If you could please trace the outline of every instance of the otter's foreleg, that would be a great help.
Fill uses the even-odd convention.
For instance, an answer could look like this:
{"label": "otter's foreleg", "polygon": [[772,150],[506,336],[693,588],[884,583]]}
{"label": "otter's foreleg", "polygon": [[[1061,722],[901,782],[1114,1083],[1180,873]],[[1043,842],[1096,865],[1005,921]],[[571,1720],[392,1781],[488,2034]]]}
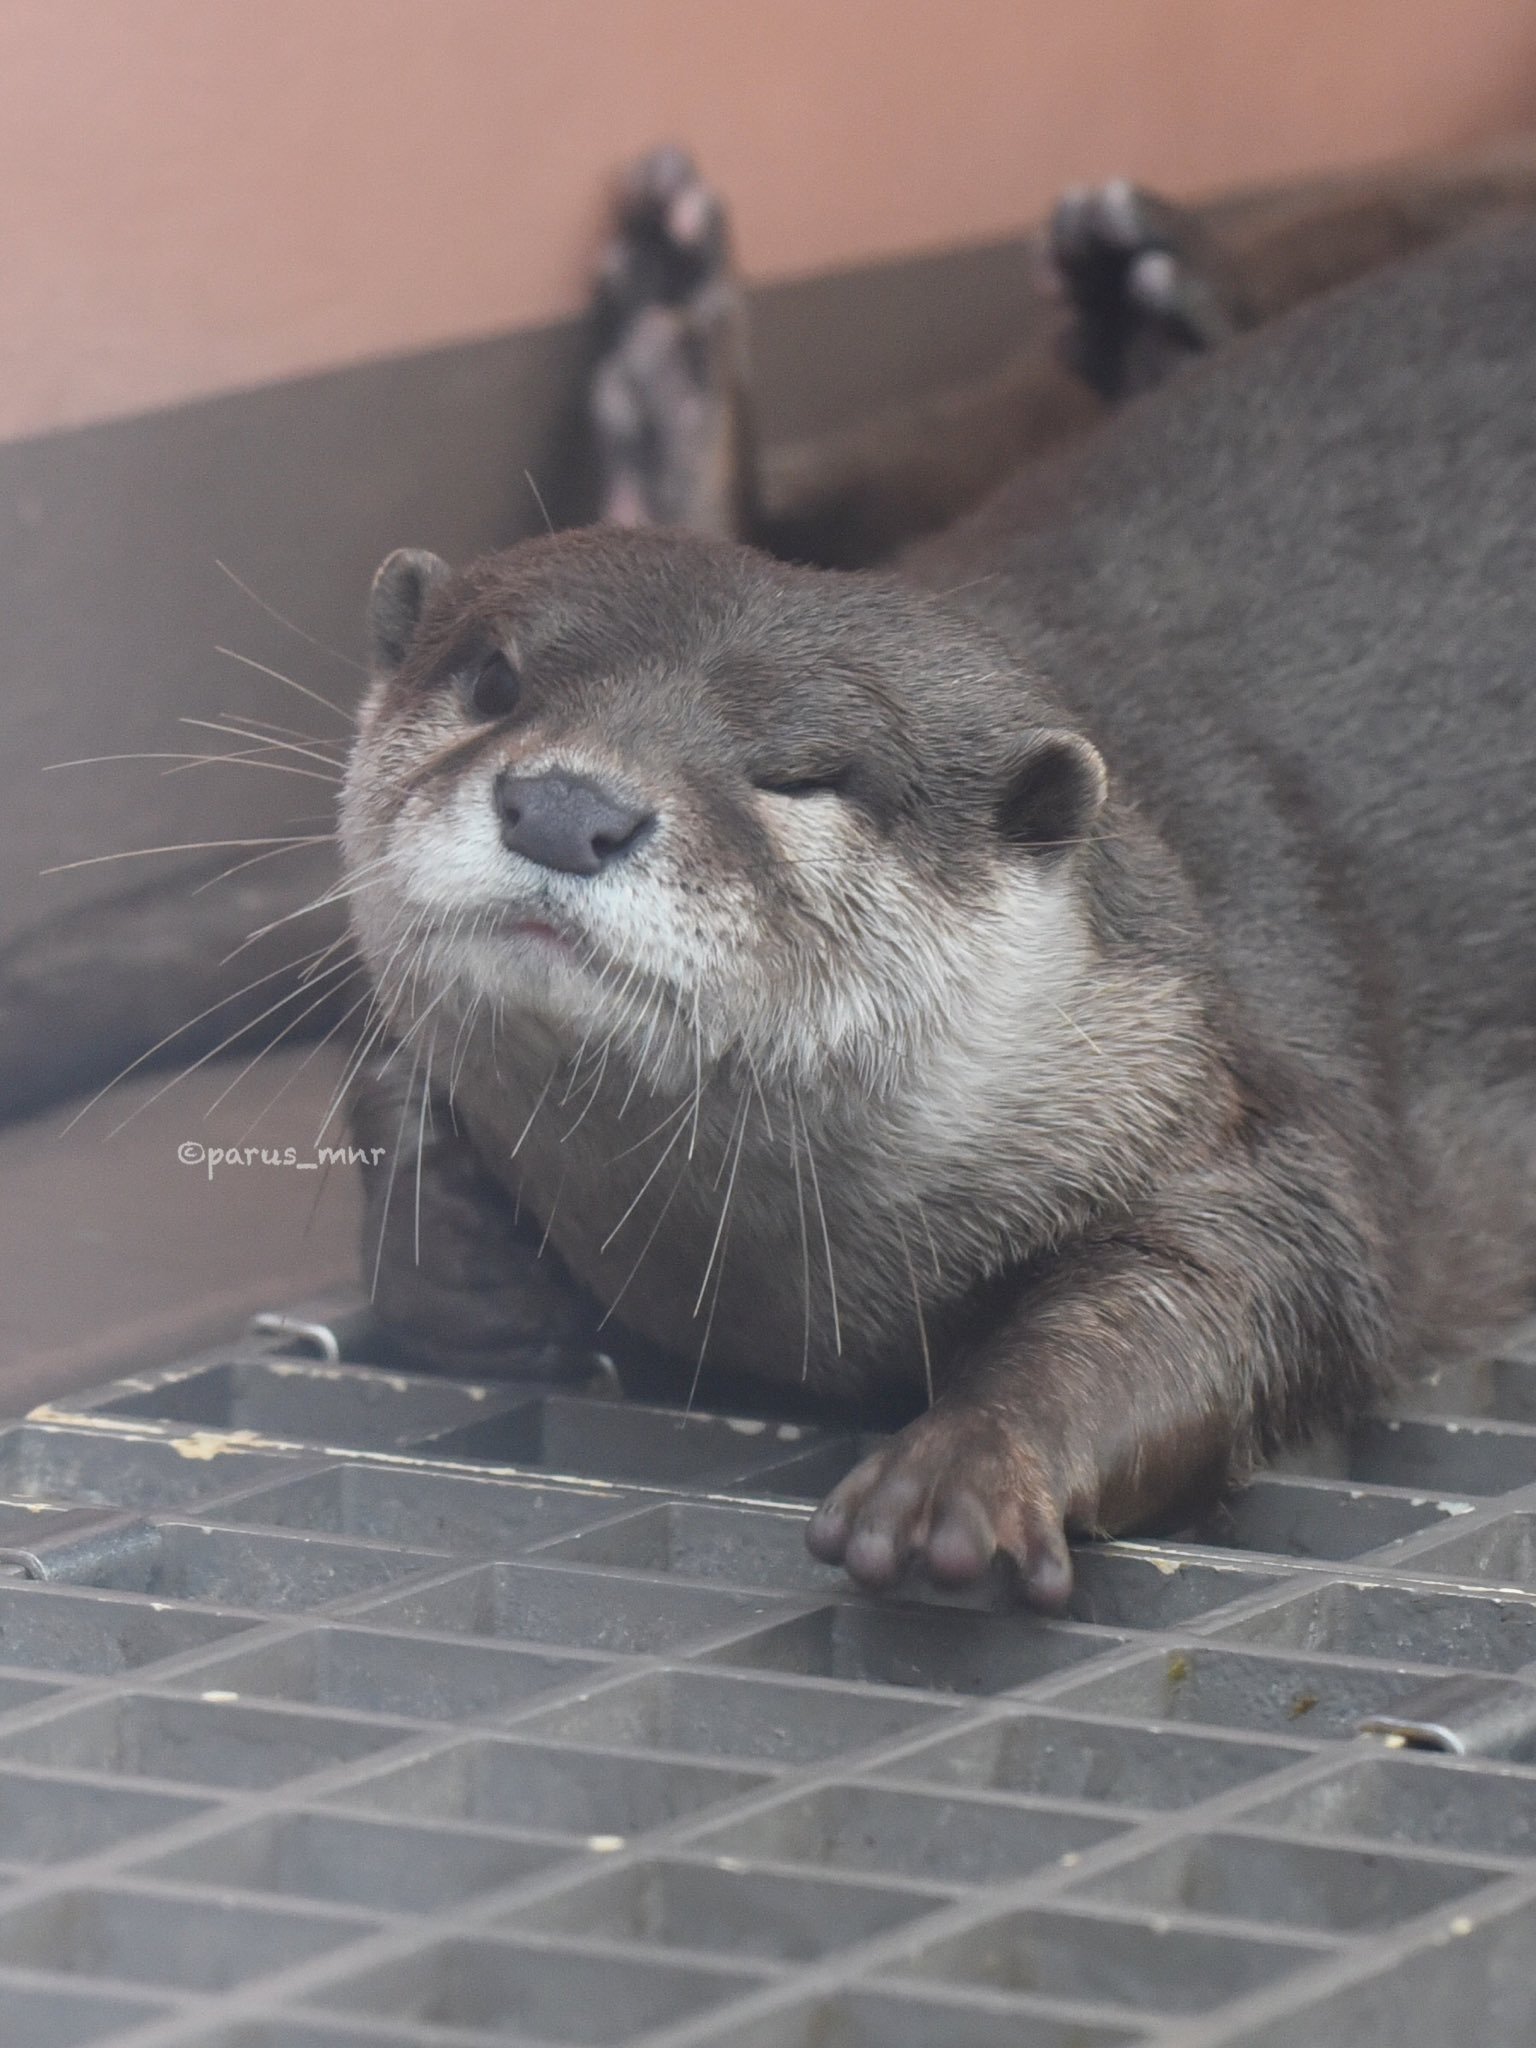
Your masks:
{"label": "otter's foreleg", "polygon": [[532,1217],[521,1217],[439,1099],[423,1105],[404,1061],[374,1060],[353,1087],[350,1103],[351,1139],[369,1155],[363,1167],[362,1279],[376,1317],[394,1352],[416,1369],[477,1377],[550,1376],[563,1354],[587,1354],[594,1342],[600,1311],[569,1276]]}
{"label": "otter's foreleg", "polygon": [[962,1584],[980,1577],[999,1555],[1013,1562],[1024,1597],[1041,1608],[1060,1609],[1072,1588],[1066,1532],[1114,1534],[1194,1505],[1267,1449],[1357,1406],[1384,1377],[1393,1342],[1384,1240],[1359,1177],[1326,1138],[1286,1132],[1169,1185],[1136,1214],[1078,1244],[1020,1297],[1008,1318],[962,1364],[934,1408],[847,1476],[817,1512],[807,1534],[812,1551],[870,1589],[887,1589],[913,1569],[940,1583]]}

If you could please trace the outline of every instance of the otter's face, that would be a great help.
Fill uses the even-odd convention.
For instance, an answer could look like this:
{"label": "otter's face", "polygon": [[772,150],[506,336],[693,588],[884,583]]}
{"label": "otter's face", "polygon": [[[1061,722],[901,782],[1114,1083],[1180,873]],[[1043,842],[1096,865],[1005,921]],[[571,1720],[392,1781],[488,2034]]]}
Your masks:
{"label": "otter's face", "polygon": [[675,535],[594,530],[527,544],[454,576],[432,556],[396,554],[378,572],[371,609],[376,669],[343,793],[342,831],[357,931],[385,999],[402,1022],[434,1003],[534,1016],[559,1035],[622,1039],[658,1083],[737,1046],[761,1067],[807,1077],[848,1062],[873,1075],[966,997],[999,944],[1015,959],[1037,933],[1044,979],[1070,914],[1072,853],[1103,801],[1103,765],[1084,739],[1043,725],[1023,682],[930,601],[871,579],[787,568],[738,547]]}

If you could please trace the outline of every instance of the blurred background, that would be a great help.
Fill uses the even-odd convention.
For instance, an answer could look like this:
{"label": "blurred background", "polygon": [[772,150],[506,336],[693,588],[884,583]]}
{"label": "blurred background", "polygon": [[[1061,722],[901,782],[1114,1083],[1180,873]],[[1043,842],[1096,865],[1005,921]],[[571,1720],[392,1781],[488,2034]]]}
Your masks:
{"label": "blurred background", "polygon": [[[0,189],[5,193],[0,332],[0,640],[5,662],[0,821],[0,1407],[229,1326],[252,1308],[314,1292],[349,1273],[356,1219],[345,1174],[305,1183],[278,1169],[205,1175],[177,1160],[178,1144],[239,1139],[262,1093],[206,1110],[225,1082],[131,1081],[64,1134],[66,1097],[118,1031],[113,932],[139,945],[129,907],[207,856],[136,856],[140,848],[326,830],[323,782],[122,760],[60,772],[55,762],[188,748],[186,718],[256,717],[336,740],[357,690],[360,603],[378,557],[405,542],[461,558],[539,528],[539,492],[563,515],[579,507],[581,385],[591,352],[584,311],[615,175],[656,142],[683,142],[730,203],[752,314],[760,424],[769,443],[808,436],[1001,361],[1039,319],[1030,234],[1064,185],[1122,174],[1178,195],[1497,137],[1536,118],[1536,5],[1526,0],[650,0],[9,0],[0,13]],[[336,1077],[333,1061],[280,1049],[262,1069],[264,1094],[287,1088],[259,1137],[308,1147]],[[281,671],[337,708],[303,701],[262,667]]]}

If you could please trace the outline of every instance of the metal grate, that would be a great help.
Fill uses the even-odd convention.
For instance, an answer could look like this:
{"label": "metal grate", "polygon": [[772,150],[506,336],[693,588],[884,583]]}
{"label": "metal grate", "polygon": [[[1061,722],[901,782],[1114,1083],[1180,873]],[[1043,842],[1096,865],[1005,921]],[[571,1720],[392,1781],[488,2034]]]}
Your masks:
{"label": "metal grate", "polygon": [[1440,1380],[1419,1412],[1363,1425],[1337,1478],[1266,1475],[1205,1531],[1084,1551],[1072,1617],[1052,1623],[971,1603],[866,1603],[803,1550],[803,1517],[864,1446],[831,1431],[413,1378],[343,1362],[327,1329],[283,1318],[242,1348],[115,1384],[0,1431],[0,2040],[16,2048],[505,2048],[514,2043],[646,2043],[648,2048],[1333,2048],[1526,2048],[1536,2034],[1536,1356]]}

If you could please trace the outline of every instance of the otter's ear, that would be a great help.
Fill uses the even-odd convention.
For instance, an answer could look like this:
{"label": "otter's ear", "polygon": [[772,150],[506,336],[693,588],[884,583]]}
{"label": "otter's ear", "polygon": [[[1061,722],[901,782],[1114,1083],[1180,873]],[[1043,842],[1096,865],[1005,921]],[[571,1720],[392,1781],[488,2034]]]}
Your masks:
{"label": "otter's ear", "polygon": [[998,805],[998,830],[1004,839],[1024,850],[1049,851],[1070,846],[1088,836],[1106,800],[1108,784],[1104,759],[1086,739],[1068,731],[1039,731],[1032,734],[1009,768]]}
{"label": "otter's ear", "polygon": [[433,552],[399,548],[386,557],[373,577],[367,611],[367,623],[373,664],[380,672],[393,672],[406,656],[430,592],[450,573],[447,564]]}

